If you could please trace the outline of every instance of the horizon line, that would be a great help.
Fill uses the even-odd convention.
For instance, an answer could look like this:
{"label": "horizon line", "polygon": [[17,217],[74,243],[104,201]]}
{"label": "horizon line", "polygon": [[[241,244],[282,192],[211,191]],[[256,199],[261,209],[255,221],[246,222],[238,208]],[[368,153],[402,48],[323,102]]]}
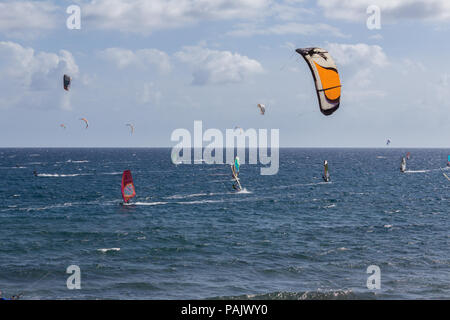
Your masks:
{"label": "horizon line", "polygon": [[[10,146],[6,147],[0,146],[0,149],[171,149],[175,146],[135,146],[129,147],[131,146],[78,146],[76,147],[58,146]],[[278,149],[387,149],[385,150],[392,149],[450,149],[450,146],[443,147],[437,146],[428,147],[420,146],[416,146],[412,147],[404,146],[389,147],[383,146],[378,147],[368,146],[360,147],[362,146],[339,146],[335,147],[325,146],[283,146]],[[187,149],[196,149],[198,148],[191,147]],[[244,147],[247,149],[256,149],[254,148]],[[228,149],[226,146],[221,149]],[[238,149],[236,145],[233,149]],[[267,147],[267,149],[271,149],[271,147]],[[202,147],[203,150],[207,147]]]}

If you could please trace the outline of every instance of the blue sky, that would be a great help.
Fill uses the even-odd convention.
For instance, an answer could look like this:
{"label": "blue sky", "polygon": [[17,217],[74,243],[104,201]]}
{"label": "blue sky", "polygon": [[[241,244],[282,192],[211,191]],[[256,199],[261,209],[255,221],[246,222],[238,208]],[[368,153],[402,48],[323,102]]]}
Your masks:
{"label": "blue sky", "polygon": [[[174,146],[169,137],[176,128],[193,129],[193,120],[202,120],[204,128],[251,128],[280,129],[280,146],[315,147],[383,147],[389,137],[393,147],[449,147],[450,127],[450,42],[450,2],[443,0],[367,0],[354,1],[320,0],[316,1],[298,0],[128,0],[74,1],[0,1],[0,147],[133,147]],[[312,46],[323,47],[329,51],[337,63],[343,86],[340,110],[327,117],[320,114],[311,75],[306,64],[293,49]],[[81,30],[68,30],[66,8],[74,3],[81,8]],[[377,4],[381,14],[381,29],[368,30],[366,8]],[[70,92],[62,91],[62,76],[65,72],[73,76]],[[257,103],[266,104],[266,115],[258,114]],[[135,133],[131,136],[125,123],[135,123]],[[90,128],[85,130],[80,117],[89,118]],[[60,127],[61,122],[67,126],[66,131]]]}

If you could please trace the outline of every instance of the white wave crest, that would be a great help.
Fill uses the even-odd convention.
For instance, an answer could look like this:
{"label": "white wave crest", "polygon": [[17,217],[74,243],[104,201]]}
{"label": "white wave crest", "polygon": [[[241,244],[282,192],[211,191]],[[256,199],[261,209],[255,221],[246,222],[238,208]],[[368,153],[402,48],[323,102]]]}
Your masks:
{"label": "white wave crest", "polygon": [[102,249],[97,249],[97,251],[99,251],[103,253],[105,253],[109,251],[120,251],[120,248],[100,248]]}
{"label": "white wave crest", "polygon": [[40,174],[37,174],[38,177],[72,177],[81,176],[92,175],[90,174],[55,174],[44,173]]}

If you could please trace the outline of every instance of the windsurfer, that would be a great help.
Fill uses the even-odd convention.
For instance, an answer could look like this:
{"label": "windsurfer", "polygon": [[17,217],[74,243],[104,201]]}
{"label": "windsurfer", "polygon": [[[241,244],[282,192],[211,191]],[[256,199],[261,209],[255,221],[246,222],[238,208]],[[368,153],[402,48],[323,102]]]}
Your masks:
{"label": "windsurfer", "polygon": [[232,186],[234,190],[242,190],[242,188],[240,184],[238,176],[240,167],[239,157],[236,156],[235,158],[235,162],[234,163],[231,167],[232,172],[232,176],[235,181]]}
{"label": "windsurfer", "polygon": [[406,160],[403,156],[400,169],[403,174],[406,170]]}
{"label": "windsurfer", "polygon": [[234,184],[233,182],[232,188],[236,190],[238,189],[237,181],[238,177],[238,173],[235,171],[235,167],[233,165],[232,167],[232,174],[233,180],[234,178],[236,182]]}
{"label": "windsurfer", "polygon": [[324,172],[323,179],[325,182],[329,182],[330,178],[330,176],[328,170],[328,163],[326,159],[324,162]]}
{"label": "windsurfer", "polygon": [[122,184],[121,188],[122,192],[122,196],[124,201],[123,203],[125,204],[129,203],[129,200],[136,196],[136,193],[132,177],[131,172],[130,170],[126,170],[123,172],[122,179]]}

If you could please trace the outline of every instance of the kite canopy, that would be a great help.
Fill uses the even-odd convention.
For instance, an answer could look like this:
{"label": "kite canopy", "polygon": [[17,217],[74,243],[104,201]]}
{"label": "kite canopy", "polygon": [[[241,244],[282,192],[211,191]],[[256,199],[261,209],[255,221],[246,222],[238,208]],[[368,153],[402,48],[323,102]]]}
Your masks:
{"label": "kite canopy", "polygon": [[71,77],[65,74],[64,73],[63,80],[63,85],[65,90],[68,91],[69,91],[70,86],[71,82]]}
{"label": "kite canopy", "polygon": [[86,125],[86,130],[88,128],[89,124],[87,119],[85,118],[81,118],[80,120],[84,121]]}
{"label": "kite canopy", "polygon": [[134,125],[130,123],[126,124],[126,126],[129,126],[131,130],[131,134],[135,133],[134,132]]}
{"label": "kite canopy", "polygon": [[234,130],[237,131],[235,130],[239,130],[239,132],[241,135],[245,132],[244,131],[241,127],[237,126],[235,126]]}
{"label": "kite canopy", "polygon": [[260,110],[261,115],[264,115],[265,113],[265,105],[263,104],[258,104],[257,106]]}
{"label": "kite canopy", "polygon": [[341,93],[341,84],[336,65],[331,56],[326,50],[319,48],[302,48],[295,51],[300,54],[306,61],[312,73],[315,82],[316,90],[319,102],[319,106],[322,113],[327,116],[332,114],[339,108]]}

